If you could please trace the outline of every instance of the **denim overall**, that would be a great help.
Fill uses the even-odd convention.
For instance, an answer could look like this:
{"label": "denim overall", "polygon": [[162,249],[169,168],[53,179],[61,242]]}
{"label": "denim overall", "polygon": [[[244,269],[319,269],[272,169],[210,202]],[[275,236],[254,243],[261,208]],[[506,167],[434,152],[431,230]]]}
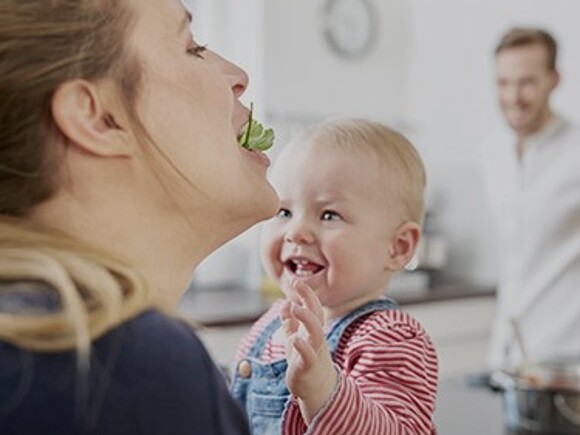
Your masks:
{"label": "denim overall", "polygon": [[[264,330],[250,349],[245,359],[241,360],[238,364],[235,371],[231,389],[234,397],[246,412],[251,426],[253,435],[272,435],[281,434],[281,426],[282,416],[289,402],[290,393],[285,384],[285,375],[288,363],[284,359],[268,363],[261,362],[259,359],[267,342],[272,335],[281,325],[280,317],[276,317]],[[370,302],[360,307],[334,323],[326,335],[327,344],[334,360],[337,347],[342,335],[348,326],[361,317],[375,311],[397,309],[397,304],[391,299],[378,299]]]}

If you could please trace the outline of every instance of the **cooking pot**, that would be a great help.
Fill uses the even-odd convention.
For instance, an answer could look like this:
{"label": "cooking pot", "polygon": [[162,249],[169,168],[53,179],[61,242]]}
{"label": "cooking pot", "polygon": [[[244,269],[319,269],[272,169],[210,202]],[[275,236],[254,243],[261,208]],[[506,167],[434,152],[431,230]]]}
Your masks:
{"label": "cooking pot", "polygon": [[511,431],[538,434],[554,435],[565,434],[580,434],[580,362],[576,361],[545,361],[547,362],[522,364],[514,370],[500,370],[493,372],[490,378],[490,386],[503,394],[504,417],[507,428]]}

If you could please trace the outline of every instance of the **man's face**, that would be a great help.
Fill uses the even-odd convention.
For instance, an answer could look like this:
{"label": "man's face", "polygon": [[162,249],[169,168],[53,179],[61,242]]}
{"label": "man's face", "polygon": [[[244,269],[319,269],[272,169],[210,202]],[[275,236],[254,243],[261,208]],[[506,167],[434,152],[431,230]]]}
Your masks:
{"label": "man's face", "polygon": [[546,48],[538,44],[503,49],[497,54],[496,59],[497,87],[500,106],[507,122],[519,137],[525,137],[538,131],[544,124],[550,115],[549,98],[551,93],[557,85],[559,79],[557,71],[548,68],[548,54]]}

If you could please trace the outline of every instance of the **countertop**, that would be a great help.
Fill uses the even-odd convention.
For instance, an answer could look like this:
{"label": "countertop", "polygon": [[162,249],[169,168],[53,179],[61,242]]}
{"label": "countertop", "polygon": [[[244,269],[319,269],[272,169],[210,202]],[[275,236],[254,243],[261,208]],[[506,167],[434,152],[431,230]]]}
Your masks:
{"label": "countertop", "polygon": [[506,435],[510,433],[504,427],[501,393],[495,393],[486,388],[469,386],[465,375],[452,378],[440,380],[437,404],[434,418],[439,435]]}
{"label": "countertop", "polygon": [[[187,291],[180,303],[180,311],[188,317],[206,326],[229,326],[246,324],[254,321],[265,312],[276,298],[268,296],[257,290],[252,290],[241,287],[232,286],[195,287]],[[398,291],[386,294],[397,301],[401,306],[413,304],[424,304],[470,298],[485,297],[495,297],[495,289],[491,286],[479,286],[461,283],[442,284],[421,290]]]}
{"label": "countertop", "polygon": [[[440,379],[436,411],[434,417],[439,435],[517,435],[504,427],[502,396],[485,387],[475,387],[469,384],[466,375]],[[262,292],[239,287],[225,287],[197,288],[189,290],[182,299],[180,307],[181,312],[205,326],[212,327],[246,325],[254,321],[267,310],[275,298],[265,296]],[[416,304],[429,304],[473,298],[495,298],[495,289],[490,286],[478,286],[470,284],[455,283],[434,286],[422,291],[397,291],[394,295],[388,294],[402,306]]]}
{"label": "countertop", "polygon": [[504,420],[502,394],[481,385],[477,386],[469,385],[468,376],[458,376],[441,380],[439,386],[437,405],[434,417],[439,435],[542,435],[537,432],[533,434],[527,431],[511,431],[506,428]]}

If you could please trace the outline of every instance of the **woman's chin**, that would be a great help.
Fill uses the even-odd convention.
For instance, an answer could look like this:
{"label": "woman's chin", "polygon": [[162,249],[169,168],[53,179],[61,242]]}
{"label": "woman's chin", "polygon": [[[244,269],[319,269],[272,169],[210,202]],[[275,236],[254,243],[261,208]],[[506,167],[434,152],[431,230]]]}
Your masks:
{"label": "woman's chin", "polygon": [[275,216],[279,209],[279,199],[273,188],[269,185],[261,191],[257,191],[252,195],[252,199],[250,200],[242,207],[245,211],[239,215],[239,219],[238,221],[245,230],[259,223],[267,220]]}
{"label": "woman's chin", "polygon": [[253,210],[255,213],[256,219],[255,223],[263,221],[274,217],[279,210],[279,198],[273,187],[269,182],[265,182],[262,188],[258,190],[254,198],[255,200]]}

